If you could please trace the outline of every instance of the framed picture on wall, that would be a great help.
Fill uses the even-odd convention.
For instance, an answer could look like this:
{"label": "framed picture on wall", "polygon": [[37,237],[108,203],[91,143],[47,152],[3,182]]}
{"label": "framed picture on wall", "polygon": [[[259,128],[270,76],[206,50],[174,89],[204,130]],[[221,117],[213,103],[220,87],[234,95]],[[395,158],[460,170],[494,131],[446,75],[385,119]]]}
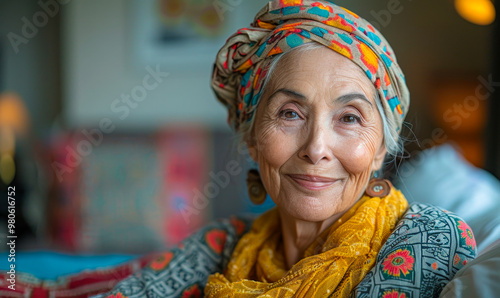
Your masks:
{"label": "framed picture on wall", "polygon": [[255,13],[267,1],[219,0],[130,0],[130,13],[132,28],[132,47],[136,64],[142,68],[146,65],[151,65],[161,63],[172,72],[192,71],[204,67],[210,67],[217,52],[229,36],[238,29],[249,25]]}

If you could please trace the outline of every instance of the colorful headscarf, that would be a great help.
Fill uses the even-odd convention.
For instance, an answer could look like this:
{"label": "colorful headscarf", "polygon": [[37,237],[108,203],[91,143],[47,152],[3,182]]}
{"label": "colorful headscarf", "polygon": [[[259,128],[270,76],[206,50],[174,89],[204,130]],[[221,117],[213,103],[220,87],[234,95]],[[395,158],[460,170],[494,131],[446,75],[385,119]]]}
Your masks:
{"label": "colorful headscarf", "polygon": [[272,61],[277,55],[308,42],[317,42],[343,55],[359,65],[376,87],[387,121],[395,123],[399,131],[409,107],[409,92],[402,72],[397,63],[393,50],[383,36],[368,22],[352,12],[328,1],[292,0],[276,0],[270,2],[259,11],[250,27],[241,29],[231,36],[218,53],[214,67],[212,81],[212,87],[217,97],[228,109],[228,122],[237,132],[241,124],[252,119],[261,97],[263,83]]}

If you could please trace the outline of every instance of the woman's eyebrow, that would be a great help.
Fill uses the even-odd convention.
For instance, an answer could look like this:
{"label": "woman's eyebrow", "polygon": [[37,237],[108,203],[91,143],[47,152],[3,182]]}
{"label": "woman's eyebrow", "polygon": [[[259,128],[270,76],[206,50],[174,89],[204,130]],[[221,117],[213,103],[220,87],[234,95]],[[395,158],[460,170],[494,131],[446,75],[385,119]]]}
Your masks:
{"label": "woman's eyebrow", "polygon": [[[284,88],[280,88],[273,92],[267,101],[267,105],[269,105],[275,95],[282,93],[299,100],[306,100],[307,98],[306,96],[300,93],[290,89]],[[341,96],[336,99],[336,101],[338,101],[344,104],[356,99],[361,99],[365,101],[372,107],[374,106],[372,104],[363,93],[349,93]]]}
{"label": "woman's eyebrow", "polygon": [[358,93],[347,93],[349,94],[345,94],[337,98],[336,101],[338,101],[344,104],[356,99],[361,99],[367,102],[372,108],[373,106],[371,102],[370,102],[364,94]]}
{"label": "woman's eyebrow", "polygon": [[267,101],[267,105],[269,105],[271,101],[274,96],[280,93],[283,93],[296,99],[301,100],[305,100],[307,99],[305,95],[302,94],[292,90],[285,88],[280,88],[273,92]]}

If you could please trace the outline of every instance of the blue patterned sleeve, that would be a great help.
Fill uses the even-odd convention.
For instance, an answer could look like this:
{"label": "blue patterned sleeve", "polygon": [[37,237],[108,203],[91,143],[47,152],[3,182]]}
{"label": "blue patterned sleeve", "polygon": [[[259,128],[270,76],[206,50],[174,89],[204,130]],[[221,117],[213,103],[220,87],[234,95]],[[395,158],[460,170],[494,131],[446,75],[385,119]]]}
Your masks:
{"label": "blue patterned sleeve", "polygon": [[376,264],[355,289],[352,293],[351,297],[392,297],[396,298],[423,297],[438,297],[443,288],[453,277],[457,271],[463,267],[476,256],[476,243],[472,231],[463,219],[452,213],[427,204],[413,204],[405,214],[378,254]]}
{"label": "blue patterned sleeve", "polygon": [[218,272],[222,273],[228,262],[236,244],[241,236],[247,232],[251,223],[250,219],[234,217],[230,219],[213,222],[186,239],[176,247],[169,251],[160,254],[144,268],[118,283],[111,292],[94,296],[94,298],[111,297],[127,297],[131,298],[136,297],[202,297],[205,285],[209,275]]}

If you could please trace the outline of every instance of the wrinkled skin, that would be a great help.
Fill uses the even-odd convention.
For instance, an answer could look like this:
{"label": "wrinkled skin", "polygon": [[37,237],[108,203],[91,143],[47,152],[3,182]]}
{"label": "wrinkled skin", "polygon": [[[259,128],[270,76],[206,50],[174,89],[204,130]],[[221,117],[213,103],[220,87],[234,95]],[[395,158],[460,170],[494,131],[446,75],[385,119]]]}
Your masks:
{"label": "wrinkled skin", "polygon": [[383,124],[375,103],[375,88],[361,69],[353,61],[325,47],[296,53],[291,53],[278,62],[257,109],[254,129],[247,143],[251,157],[258,163],[262,181],[268,193],[279,208],[282,225],[285,254],[288,268],[300,260],[304,251],[322,231],[331,225],[363,195],[372,172],[379,169],[382,165],[386,152],[383,140]]}

